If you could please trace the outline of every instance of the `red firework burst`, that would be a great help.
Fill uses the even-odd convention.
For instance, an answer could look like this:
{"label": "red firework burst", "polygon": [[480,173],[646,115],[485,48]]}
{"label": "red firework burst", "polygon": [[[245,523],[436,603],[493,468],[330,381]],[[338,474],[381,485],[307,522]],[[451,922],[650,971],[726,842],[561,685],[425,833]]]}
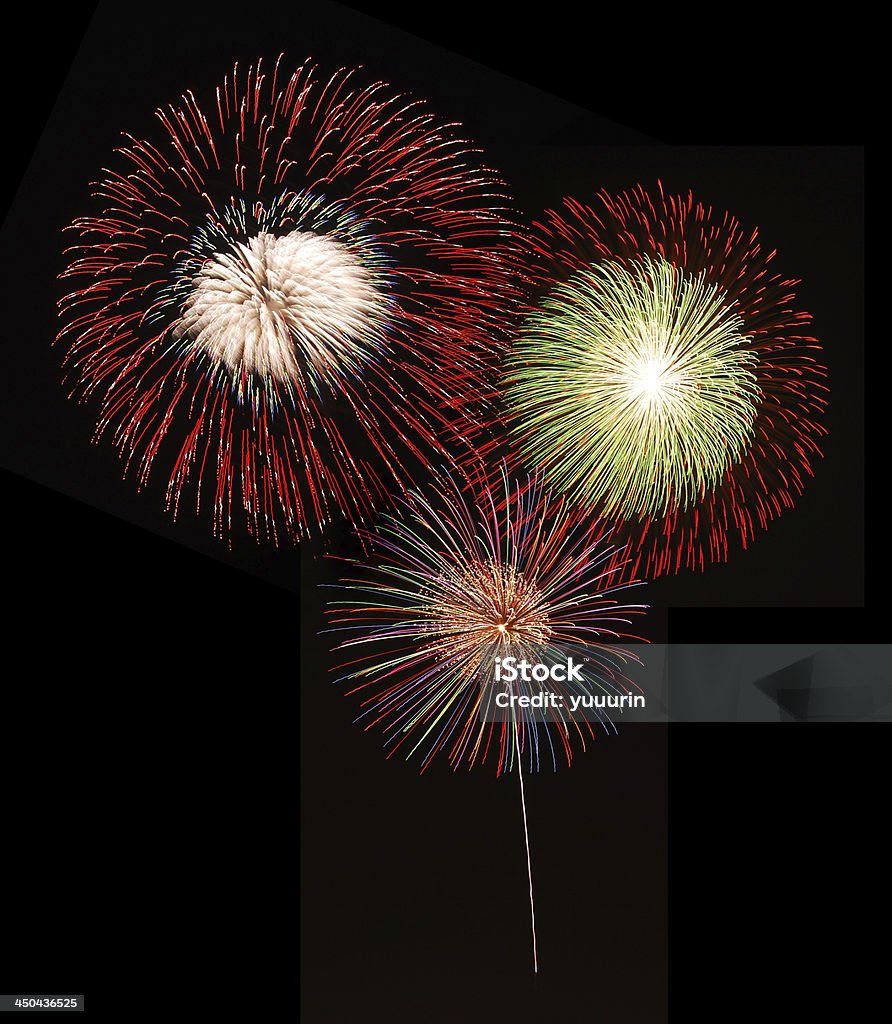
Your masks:
{"label": "red firework burst", "polygon": [[489,373],[516,296],[514,274],[516,239],[503,182],[480,162],[479,151],[418,101],[397,95],[383,82],[364,84],[355,68],[322,79],[309,62],[284,75],[280,57],[273,68],[236,68],[201,104],[191,91],[158,112],[158,137],[128,140],[116,153],[116,163],[92,188],[97,210],[68,227],[79,236],[62,276],[77,286],[60,301],[67,378],[77,399],[99,401],[97,438],[108,434],[142,487],[159,462],[168,474],[165,503],[174,513],[188,492],[199,509],[211,501],[215,534],[228,534],[239,509],[251,534],[274,541],[311,535],[338,515],[356,526],[394,490],[405,490],[416,466],[470,433],[474,422],[488,419],[493,386]]}
{"label": "red firework burst", "polygon": [[[597,408],[601,419],[590,432],[579,408],[574,411],[577,426],[563,434],[546,420],[547,436],[535,435],[544,420],[538,409],[515,408],[510,421],[524,451],[520,461],[558,470],[564,483],[578,479],[578,494],[591,493],[598,474],[621,476],[626,490],[592,506],[595,512],[622,521],[622,533],[637,556],[632,571],[654,576],[727,560],[730,537],[738,536],[744,547],[800,496],[820,450],[827,390],[818,341],[806,333],[811,315],[796,308],[795,287],[799,282],[773,272],[774,251],[764,252],[757,230],[745,231],[731,214],[718,212],[687,195],[668,195],[661,186],[653,197],[641,186],[613,197],[601,191],[590,206],[570,198],[534,225],[532,279],[538,298],[523,329],[509,389],[520,379],[527,389],[550,374],[599,373],[612,390]],[[695,299],[704,336],[691,338],[698,379],[685,380],[678,338],[663,339],[669,354],[660,364],[653,358],[655,329],[672,331],[682,319],[669,313],[642,327],[641,337],[620,339],[640,361],[639,375],[626,395],[625,367],[611,362],[609,313],[595,307],[600,348],[590,366],[552,356],[561,349],[560,318],[569,309],[578,332],[573,353],[585,352],[585,318],[609,290],[610,303],[628,302],[630,318],[651,316],[646,304],[657,294],[656,275],[667,263],[675,291],[693,308]],[[670,443],[667,425],[679,421],[685,393],[698,414],[717,424],[730,406],[721,406],[721,394],[745,407],[752,401],[754,415],[737,425],[748,441],[734,448],[720,430],[699,443],[718,467],[712,487],[699,483],[683,503],[670,485],[672,478],[704,480],[705,473],[691,469],[699,453],[693,430]],[[651,435],[642,434],[642,457],[633,464],[628,445],[638,424],[628,425],[632,390],[656,425]],[[711,382],[707,377],[716,352],[732,353],[738,363]],[[652,415],[664,367],[668,365],[670,399],[661,417]],[[631,504],[637,492],[662,510],[616,514],[623,500]],[[598,381],[589,376],[579,386],[560,393],[590,396]],[[608,435],[623,415],[623,437]],[[635,297],[636,282],[644,282],[649,294]],[[605,450],[617,453],[609,466],[603,459]],[[674,460],[668,467],[658,461],[664,452]],[[617,474],[616,459],[631,461]],[[544,460],[529,459],[536,445]],[[725,444],[726,466],[716,455]],[[733,393],[745,375],[745,391]],[[531,350],[539,363],[524,362]],[[524,349],[525,331],[533,341]],[[584,454],[590,440],[593,454]]]}

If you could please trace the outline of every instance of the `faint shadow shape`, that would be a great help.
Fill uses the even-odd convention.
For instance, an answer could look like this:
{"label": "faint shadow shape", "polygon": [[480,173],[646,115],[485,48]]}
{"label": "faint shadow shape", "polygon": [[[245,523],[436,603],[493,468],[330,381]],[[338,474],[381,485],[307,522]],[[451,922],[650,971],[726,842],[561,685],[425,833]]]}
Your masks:
{"label": "faint shadow shape", "polygon": [[756,687],[774,701],[780,711],[781,721],[847,721],[892,720],[892,679],[887,666],[882,672],[876,664],[855,654],[856,646],[842,647],[836,645],[753,682]]}

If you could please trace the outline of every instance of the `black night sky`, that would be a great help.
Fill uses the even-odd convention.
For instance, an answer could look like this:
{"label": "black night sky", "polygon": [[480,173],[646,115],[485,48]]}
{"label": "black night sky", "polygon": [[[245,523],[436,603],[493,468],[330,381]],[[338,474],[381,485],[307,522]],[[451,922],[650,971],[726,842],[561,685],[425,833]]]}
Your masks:
{"label": "black night sky", "polygon": [[154,106],[217,80],[237,60],[315,57],[325,69],[354,64],[428,99],[441,116],[463,122],[530,218],[563,197],[656,184],[687,191],[759,229],[783,273],[803,279],[797,294],[825,348],[832,390],[824,461],[797,506],[725,565],[651,584],[654,640],[762,642],[829,636],[854,643],[880,639],[864,582],[864,131],[837,80],[816,74],[801,47],[760,39],[760,73],[736,74],[748,41],[687,53],[669,33],[623,57],[626,34],[606,25],[595,45],[568,8],[504,15],[467,2],[434,8],[320,3],[271,9],[114,5],[62,15],[25,11],[21,38],[29,68],[4,67],[6,165],[12,176],[0,255],[6,292],[3,424],[0,439],[6,521],[7,661],[0,717],[4,801],[0,992],[87,992],[89,1014],[114,1020],[179,1015],[308,1022],[415,1021],[434,1024],[577,1019],[631,1024],[724,1017],[721,1000],[761,1013],[768,974],[802,982],[817,903],[829,901],[822,875],[831,832],[869,848],[880,744],[851,740],[852,726],[793,732],[771,726],[630,726],[575,760],[572,768],[527,781],[542,974],[531,978],[525,868],[516,775],[497,781],[488,767],[458,774],[385,760],[379,737],[352,724],[354,708],[330,682],[318,585],[337,573],[317,552],[218,543],[204,520],[171,522],[161,511],[161,483],[137,493],[110,445],[90,445],[95,410],[67,401],[54,348],[63,226],[79,213],[121,130],[150,131]]}

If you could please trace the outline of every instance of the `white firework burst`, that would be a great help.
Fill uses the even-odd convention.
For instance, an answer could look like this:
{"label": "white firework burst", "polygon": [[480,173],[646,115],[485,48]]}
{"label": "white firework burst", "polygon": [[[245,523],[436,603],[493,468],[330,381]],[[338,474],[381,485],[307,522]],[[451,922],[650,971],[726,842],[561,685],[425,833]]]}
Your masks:
{"label": "white firework burst", "polygon": [[355,371],[375,355],[369,337],[369,325],[384,322],[388,304],[376,288],[371,274],[344,244],[332,238],[303,231],[293,231],[279,237],[264,231],[207,261],[195,278],[175,332],[237,376],[243,372],[268,375],[279,381],[299,383],[304,375],[301,368],[312,368],[311,377],[330,381],[345,370]]}
{"label": "white firework burst", "polygon": [[395,312],[387,261],[370,224],[362,222],[338,206],[315,197],[288,193],[269,203],[233,203],[207,218],[178,260],[171,285],[165,289],[153,315],[172,319],[172,336],[184,348],[199,354],[228,377],[240,399],[263,387],[271,398],[281,386],[299,399],[331,393],[346,380],[359,380],[366,365],[385,356],[389,350],[388,334]]}

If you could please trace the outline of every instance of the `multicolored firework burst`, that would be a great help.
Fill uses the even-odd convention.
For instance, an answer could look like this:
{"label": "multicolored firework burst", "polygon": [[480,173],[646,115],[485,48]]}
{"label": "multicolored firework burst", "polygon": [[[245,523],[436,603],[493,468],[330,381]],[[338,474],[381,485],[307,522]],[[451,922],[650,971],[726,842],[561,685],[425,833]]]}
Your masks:
{"label": "multicolored firework burst", "polygon": [[775,252],[763,253],[757,231],[745,232],[731,215],[719,214],[688,196],[666,195],[661,185],[655,198],[640,187],[615,197],[601,192],[590,207],[570,198],[535,226],[533,280],[540,299],[529,311],[508,361],[505,388],[510,432],[520,464],[541,470],[550,485],[567,493],[575,502],[617,522],[636,557],[632,571],[652,576],[727,559],[730,536],[739,535],[744,547],[801,494],[819,450],[826,390],[817,340],[804,334],[811,315],[795,309],[795,281],[771,273]]}
{"label": "multicolored firework burst", "polygon": [[455,769],[494,759],[497,774],[511,770],[523,749],[530,769],[538,771],[544,759],[556,768],[559,760],[571,763],[574,742],[583,749],[596,727],[557,711],[547,724],[519,708],[516,722],[486,722],[479,683],[481,663],[507,649],[570,645],[589,646],[606,685],[626,686],[620,644],[640,639],[630,632],[632,618],[644,612],[644,606],[624,602],[636,581],[629,577],[626,553],[612,544],[609,530],[572,511],[567,498],[550,494],[537,479],[512,482],[504,472],[491,483],[466,487],[443,475],[435,497],[416,492],[402,500],[402,514],[386,515],[378,529],[365,538],[378,561],[341,585],[350,595],[328,606],[332,628],[349,634],[336,649],[342,681],[361,699],[361,720],[366,728],[383,727],[389,753],[419,758],[422,772],[441,753]]}
{"label": "multicolored firework burst", "polygon": [[66,371],[77,398],[99,400],[98,436],[109,435],[142,486],[158,462],[167,468],[166,504],[174,512],[190,492],[197,508],[211,503],[215,533],[228,534],[240,508],[250,533],[273,540],[312,536],[337,516],[361,525],[391,492],[408,488],[415,466],[438,456],[491,415],[492,368],[515,301],[516,237],[503,182],[479,161],[479,150],[419,102],[398,95],[382,82],[364,84],[355,68],[323,79],[309,62],[286,75],[280,58],[268,72],[260,63],[227,76],[205,103],[188,91],[178,103],[156,111],[161,126],[156,139],[128,138],[93,191],[98,210],[70,224],[78,238],[62,276],[75,286],[60,302]]}
{"label": "multicolored firework burst", "polygon": [[493,754],[498,774],[516,769],[519,778],[529,893],[534,971],[539,971],[530,845],[522,763],[538,770],[543,737],[549,760],[556,769],[559,757],[571,763],[574,742],[583,749],[594,728],[592,722],[574,718],[569,701],[539,722],[536,713],[516,705],[498,721],[487,715],[481,673],[502,653],[581,644],[591,651],[595,677],[602,689],[629,692],[623,668],[632,658],[617,645],[638,638],[628,633],[632,617],[645,611],[644,606],[622,603],[631,585],[622,552],[610,543],[609,532],[596,529],[569,510],[566,498],[553,498],[536,479],[512,483],[504,471],[494,486],[461,487],[454,479],[444,476],[433,499],[416,492],[405,499],[403,516],[387,516],[370,541],[379,561],[360,576],[342,581],[351,596],[328,607],[333,627],[350,634],[336,649],[341,659],[342,681],[361,696],[365,728],[384,727],[390,754],[419,755],[423,772],[442,751],[454,768],[482,763]]}

